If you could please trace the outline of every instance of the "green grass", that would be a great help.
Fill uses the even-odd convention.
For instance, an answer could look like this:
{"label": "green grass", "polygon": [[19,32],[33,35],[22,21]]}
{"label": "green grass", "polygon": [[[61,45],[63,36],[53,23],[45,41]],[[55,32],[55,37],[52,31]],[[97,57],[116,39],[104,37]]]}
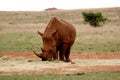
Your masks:
{"label": "green grass", "polygon": [[115,33],[117,32],[107,33],[110,31],[105,32],[101,31],[102,34],[96,33],[95,31],[97,30],[93,31],[92,32],[94,33],[84,32],[86,33],[80,32],[79,31],[75,44],[73,46],[72,52],[78,53],[76,52],[86,53],[84,52],[90,53],[88,52],[93,53],[100,53],[109,52],[107,53],[114,52],[120,52],[120,38],[118,34]]}
{"label": "green grass", "polygon": [[34,33],[29,32],[31,33],[22,32],[20,33],[21,32],[18,32],[14,33],[7,33],[0,35],[0,52],[30,52],[34,50],[35,50],[39,51],[40,49],[41,44],[42,46],[42,42],[40,36]]}
{"label": "green grass", "polygon": [[[40,47],[42,47],[42,40],[41,38],[37,33],[33,32],[11,32],[7,33],[0,35],[0,52],[32,52],[33,50],[38,51],[40,51]],[[100,35],[98,34],[81,34],[83,33],[79,34],[78,35],[74,45],[73,46],[71,52],[74,53],[84,53],[88,52],[92,53],[96,53],[111,52],[120,52],[120,44],[119,39],[114,40],[114,38],[112,38],[111,41],[109,37],[103,35],[102,37],[98,37],[98,38],[96,37]]]}
{"label": "green grass", "polygon": [[[64,10],[48,11],[32,12],[28,11],[24,12],[10,12],[4,11],[0,12],[0,52],[30,52],[33,50],[40,51],[40,47],[42,47],[42,42],[40,36],[36,33],[38,30],[43,32],[50,19],[53,17],[57,17],[58,18],[63,19],[69,22],[75,26],[77,33],[77,35],[75,43],[72,48],[72,53],[107,53],[116,52],[120,52],[120,35],[119,37],[120,31],[120,25],[119,20],[120,22],[119,14],[120,8],[109,8],[107,9],[95,9],[77,10]],[[84,24],[84,21],[82,16],[82,12],[100,12],[104,15],[103,16],[107,17],[108,21],[106,22],[104,26],[98,28],[94,28],[92,27],[88,24]]]}
{"label": "green grass", "polygon": [[26,74],[16,75],[18,74],[14,75],[0,75],[0,80],[120,80],[120,76],[118,75],[120,75],[120,71],[99,71],[95,72],[90,72],[83,74],[85,75],[71,74]]}

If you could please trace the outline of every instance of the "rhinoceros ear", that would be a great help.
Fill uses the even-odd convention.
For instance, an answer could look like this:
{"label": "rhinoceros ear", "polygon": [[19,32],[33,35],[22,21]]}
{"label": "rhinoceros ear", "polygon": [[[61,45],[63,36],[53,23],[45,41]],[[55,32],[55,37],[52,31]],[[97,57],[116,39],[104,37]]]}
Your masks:
{"label": "rhinoceros ear", "polygon": [[37,32],[40,36],[41,34],[41,38],[43,35],[44,34],[38,31]]}

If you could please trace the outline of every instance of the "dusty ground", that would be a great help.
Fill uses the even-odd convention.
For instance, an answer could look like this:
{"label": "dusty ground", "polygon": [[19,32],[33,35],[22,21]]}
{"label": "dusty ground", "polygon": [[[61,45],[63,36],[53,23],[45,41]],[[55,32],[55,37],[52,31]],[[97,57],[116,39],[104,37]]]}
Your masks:
{"label": "dusty ground", "polygon": [[73,73],[85,71],[102,70],[120,70],[120,55],[119,53],[109,54],[71,54],[71,56],[70,56],[72,60],[72,62],[66,63],[67,62],[55,61],[50,61],[52,62],[47,61],[43,62],[37,57],[32,53],[0,53],[0,74],[11,74],[16,73],[14,74],[19,73],[58,73],[62,74],[67,73]]}

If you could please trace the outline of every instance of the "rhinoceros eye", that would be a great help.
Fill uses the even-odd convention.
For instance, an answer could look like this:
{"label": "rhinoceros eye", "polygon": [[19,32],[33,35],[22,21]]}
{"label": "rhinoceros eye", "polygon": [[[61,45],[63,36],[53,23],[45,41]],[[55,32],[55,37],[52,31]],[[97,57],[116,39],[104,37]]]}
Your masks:
{"label": "rhinoceros eye", "polygon": [[48,36],[47,37],[43,37],[43,40],[46,41],[51,41],[52,39],[52,37]]}

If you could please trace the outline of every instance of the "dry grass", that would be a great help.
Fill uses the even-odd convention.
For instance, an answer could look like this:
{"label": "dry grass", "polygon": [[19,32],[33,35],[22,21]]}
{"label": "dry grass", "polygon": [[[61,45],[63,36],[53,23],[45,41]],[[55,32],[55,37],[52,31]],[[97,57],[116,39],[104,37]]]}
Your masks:
{"label": "dry grass", "polygon": [[[107,52],[105,51],[111,52],[111,51],[115,52],[119,52],[120,50],[120,35],[119,37],[120,31],[120,9],[119,7],[117,8],[99,9],[73,10],[63,10],[49,11],[31,12],[28,11],[24,12],[6,12],[4,11],[0,12],[0,38],[3,38],[0,45],[1,46],[0,51],[6,51],[4,50],[9,48],[13,51],[15,51],[10,48],[12,47],[7,45],[7,44],[15,46],[17,46],[13,43],[9,44],[12,40],[16,40],[16,42],[21,43],[20,45],[24,45],[23,44],[28,45],[28,44],[24,44],[30,41],[30,43],[29,44],[33,44],[33,45],[30,45],[26,47],[25,47],[24,46],[17,48],[23,50],[20,48],[26,48],[27,49],[28,47],[32,49],[34,44],[34,47],[35,48],[36,48],[33,40],[32,42],[32,38],[35,38],[37,42],[37,33],[36,33],[38,30],[42,32],[43,32],[47,25],[49,21],[52,17],[56,17],[62,19],[63,19],[69,22],[75,26],[77,32],[77,36],[76,41],[73,47],[73,52]],[[100,12],[108,19],[106,23],[101,27],[96,28],[92,27],[88,24],[84,24],[84,21],[82,16],[82,12]],[[25,43],[17,41],[18,38],[24,38],[24,42]],[[15,38],[14,36],[16,36],[17,38],[17,39]],[[11,38],[8,36],[12,36]],[[14,34],[15,35],[13,36],[12,35]],[[31,39],[28,39],[29,37]],[[9,50],[5,50],[7,51],[9,51]],[[6,45],[8,46],[3,46]],[[27,50],[30,51],[32,50]],[[30,40],[28,41],[26,40]],[[42,46],[41,44],[40,46]],[[19,49],[18,51],[20,51]],[[23,35],[24,34],[26,35]],[[3,36],[4,34],[4,37]],[[97,50],[99,51],[96,51]]]}
{"label": "dry grass", "polygon": [[20,57],[13,59],[10,57],[3,57],[1,58],[0,59],[0,70],[1,72],[10,73],[25,73],[29,72],[34,73],[44,73],[59,74],[67,74],[79,72],[85,70],[81,67],[86,67],[87,70],[87,68],[90,69],[87,67],[102,66],[120,66],[120,61],[119,59],[103,60],[95,59],[97,60],[92,59],[94,60],[90,59],[92,60],[83,60],[75,59],[73,60],[74,64],[70,63],[66,63],[61,61],[55,61],[51,62],[47,61],[44,62],[40,60],[32,60],[32,58],[30,62],[30,60],[23,59],[25,58]]}
{"label": "dry grass", "polygon": [[[82,12],[100,12],[104,15],[103,16],[107,17],[108,21],[107,22],[104,26],[109,26],[110,28],[116,26],[120,26],[120,22],[119,24],[120,18],[120,8],[110,8],[106,9],[91,9],[75,10],[65,10],[49,11],[33,12],[27,12],[29,11],[23,12],[3,12],[5,11],[0,12],[0,27],[2,31],[8,30],[7,31],[15,30],[20,31],[20,30],[23,31],[31,31],[33,28],[33,31],[37,29],[41,30],[42,29],[46,29],[44,28],[52,17],[55,17],[66,20],[76,26],[77,31],[81,30],[80,31],[80,32],[84,30],[85,31],[89,31],[89,29],[93,29],[95,28],[91,28],[89,25],[85,25],[83,21],[84,21],[82,16]],[[107,29],[109,30],[108,27]]]}

